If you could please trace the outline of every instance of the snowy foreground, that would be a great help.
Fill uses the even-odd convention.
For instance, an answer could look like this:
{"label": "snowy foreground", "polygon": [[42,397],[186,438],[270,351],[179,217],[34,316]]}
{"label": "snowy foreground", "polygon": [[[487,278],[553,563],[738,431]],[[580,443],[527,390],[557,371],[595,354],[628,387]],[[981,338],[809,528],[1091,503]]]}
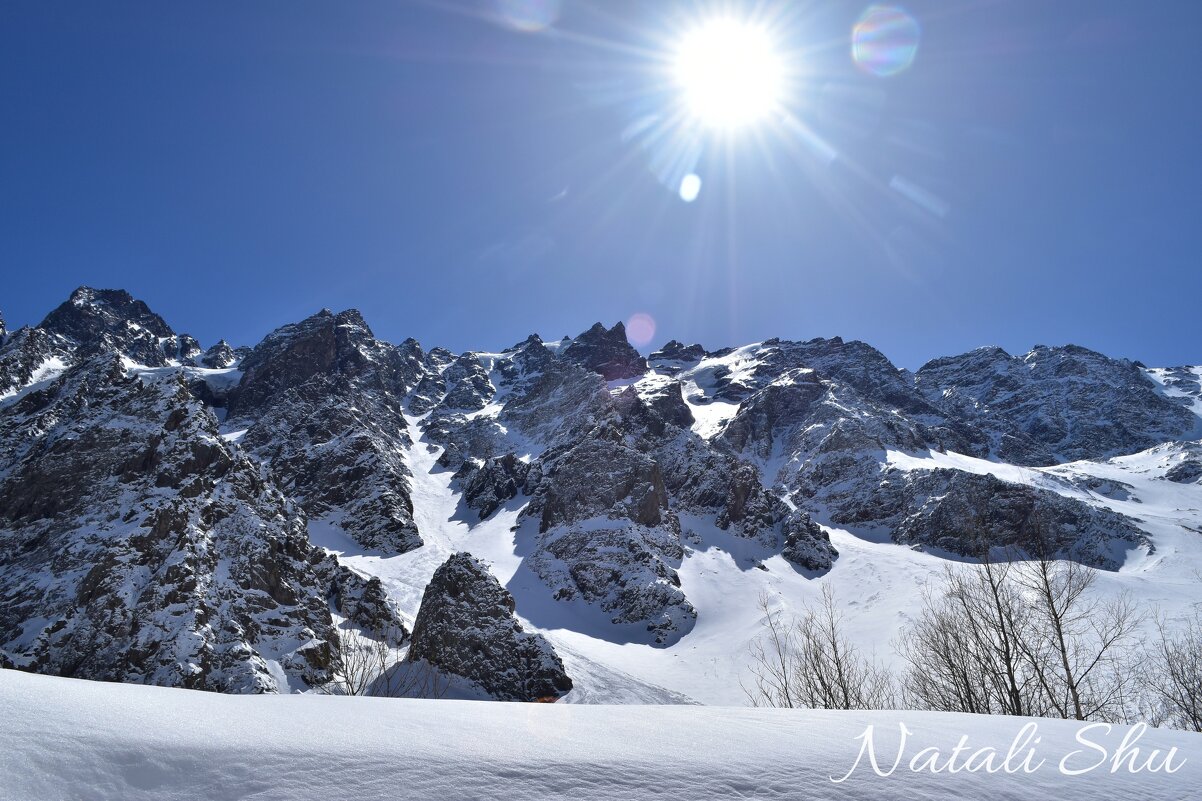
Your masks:
{"label": "snowy foreground", "polygon": [[[1113,760],[1125,736],[1136,734],[1125,727],[1084,731],[1074,722],[1038,720],[1026,746],[1016,747],[1009,774],[1000,767],[1027,720],[946,714],[808,711],[671,706],[590,706],[289,696],[229,696],[163,688],[85,682],[0,670],[0,799],[30,801],[45,799],[440,799],[852,798],[857,799],[1196,799],[1202,791],[1202,735],[1149,729],[1134,744],[1139,754],[1111,773]],[[857,740],[871,724],[880,768],[886,772],[896,758],[901,722],[911,731],[901,765],[888,778],[875,775],[866,754],[844,783],[831,782],[852,770],[864,740]],[[974,750],[996,748],[993,775],[961,769]],[[952,774],[946,764],[962,735],[969,738]],[[937,774],[921,767],[931,747],[939,749]],[[1151,755],[1155,771],[1128,772],[1131,764],[1146,766]],[[1075,735],[1097,744],[1094,749],[1074,742]]]}

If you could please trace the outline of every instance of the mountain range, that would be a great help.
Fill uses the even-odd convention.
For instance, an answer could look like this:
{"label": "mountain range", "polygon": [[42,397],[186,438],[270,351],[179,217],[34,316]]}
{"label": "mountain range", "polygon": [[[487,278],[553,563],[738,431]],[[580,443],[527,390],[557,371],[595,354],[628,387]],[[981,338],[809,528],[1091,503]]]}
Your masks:
{"label": "mountain range", "polygon": [[1075,346],[1037,346],[1019,357],[993,347],[933,360],[915,372],[899,369],[870,344],[839,339],[779,340],[715,350],[673,341],[646,357],[630,345],[621,322],[550,343],[533,335],[500,353],[451,351],[377,339],[358,311],[323,311],[275,330],[254,347],[203,346],[124,291],[80,288],[36,326],[0,332],[0,666],[64,676],[232,692],[290,692],[320,687],[340,670],[350,630],[379,640],[449,677],[463,696],[512,700],[737,702],[747,640],[756,634],[762,602],[794,610],[828,581],[846,603],[856,637],[882,649],[912,614],[923,587],[947,560],[969,560],[998,547],[1047,551],[1103,570],[1108,586],[1171,605],[1202,601],[1202,367],[1151,368]]}

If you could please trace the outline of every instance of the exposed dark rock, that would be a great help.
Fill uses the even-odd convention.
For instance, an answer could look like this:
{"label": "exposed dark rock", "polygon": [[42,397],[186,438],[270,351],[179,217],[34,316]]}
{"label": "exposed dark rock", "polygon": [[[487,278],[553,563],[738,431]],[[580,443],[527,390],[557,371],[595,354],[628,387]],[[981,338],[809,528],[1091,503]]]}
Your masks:
{"label": "exposed dark rock", "polygon": [[1067,478],[1076,486],[1083,488],[1098,495],[1115,500],[1128,501],[1139,503],[1140,499],[1132,493],[1133,487],[1128,483],[1108,479],[1104,479],[1094,476],[1078,476],[1074,475]]}
{"label": "exposed dark rock", "polygon": [[799,510],[790,513],[783,523],[784,546],[782,550],[782,556],[789,561],[803,568],[814,571],[830,570],[838,553],[830,542],[828,534],[804,512]]}
{"label": "exposed dark rock", "polygon": [[649,357],[649,362],[683,362],[688,363],[700,361],[707,354],[700,344],[686,345],[676,340],[671,340],[660,349],[652,353]]}
{"label": "exposed dark rock", "polygon": [[683,397],[683,388],[679,382],[670,382],[663,384],[650,386],[644,391],[635,393],[656,415],[666,423],[679,428],[689,428],[696,421],[693,414]]}
{"label": "exposed dark rock", "polygon": [[669,509],[669,498],[658,466],[652,458],[623,443],[619,432],[601,426],[587,438],[568,447],[550,450],[528,468],[527,491],[534,495],[523,516],[538,516],[540,536],[528,564],[561,601],[578,597],[610,614],[614,623],[644,623],[658,644],[674,640],[690,629],[697,614],[679,589],[679,580],[671,564],[683,558],[679,521]]}
{"label": "exposed dark rock", "polygon": [[488,372],[474,354],[464,354],[456,359],[442,374],[447,386],[447,392],[440,405],[443,409],[476,411],[484,408],[496,393],[489,379]]}
{"label": "exposed dark rock", "polygon": [[0,397],[43,379],[49,367],[52,377],[64,369],[71,357],[68,343],[62,338],[38,328],[24,327],[9,335],[0,347]]}
{"label": "exposed dark rock", "polygon": [[415,622],[408,661],[424,660],[438,669],[473,681],[498,700],[517,701],[555,700],[573,687],[560,659],[548,642],[539,634],[526,632],[514,617],[515,604],[512,595],[500,585],[484,564],[465,553],[455,553],[436,571],[425,590]]}
{"label": "exposed dark rock", "polygon": [[486,519],[505,502],[515,497],[523,490],[530,467],[511,453],[501,457],[491,458],[478,465],[473,462],[467,463],[459,473],[464,499],[469,508],[478,510],[480,519]]}
{"label": "exposed dark rock", "polygon": [[571,362],[554,358],[544,346],[531,344],[513,356],[515,374],[506,403],[496,419],[507,427],[512,427],[528,438],[548,446],[556,444],[573,442],[592,431],[596,424],[612,412],[613,402],[602,381],[598,376]]}
{"label": "exposed dark rock", "polygon": [[185,334],[164,338],[160,343],[160,348],[165,359],[170,363],[194,365],[204,351],[193,337]]}
{"label": "exposed dark rock", "polygon": [[873,522],[890,525],[896,542],[929,546],[972,557],[980,556],[984,548],[1017,547],[1032,555],[1047,553],[1104,569],[1117,570],[1127,549],[1151,543],[1130,518],[1036,487],[1002,481],[993,476],[946,469],[887,472],[875,493],[859,496],[860,505],[846,503],[831,518],[836,524]]}
{"label": "exposed dark rock", "polygon": [[659,525],[668,513],[669,501],[658,466],[651,458],[619,442],[600,438],[579,442],[561,453],[550,454],[540,460],[538,477],[529,513],[540,513],[540,531],[546,531],[554,526],[581,521],[598,516],[607,516],[649,526]]}
{"label": "exposed dark rock", "polygon": [[597,323],[587,331],[576,337],[562,353],[563,357],[599,374],[607,381],[632,378],[642,375],[647,371],[647,362],[628,342],[624,325],[620,321],[607,331],[601,323]]}
{"label": "exposed dark rock", "polygon": [[680,580],[664,555],[679,551],[679,531],[663,527],[622,524],[611,525],[582,523],[554,528],[540,539],[539,547],[529,558],[530,567],[552,591],[557,601],[571,601],[577,598],[609,614],[612,624],[631,624],[643,627],[652,644],[669,645],[692,630],[697,612],[679,588]]}
{"label": "exposed dark rock", "polygon": [[[340,657],[329,609],[396,645],[405,639],[404,622],[381,581],[360,574],[307,544],[306,515],[341,528],[365,547],[391,554],[419,547],[408,466],[421,449],[442,449],[437,464],[454,474],[464,505],[486,518],[501,508],[521,509],[516,548],[570,620],[612,622],[616,639],[668,645],[690,631],[698,614],[680,588],[682,522],[705,547],[735,545],[712,528],[746,539],[736,550],[760,558],[778,552],[804,572],[825,572],[838,555],[815,517],[912,546],[975,557],[984,548],[1043,550],[1114,570],[1132,547],[1153,546],[1135,520],[1102,509],[1104,500],[1139,502],[1133,487],[1075,464],[1041,472],[1033,486],[936,466],[961,463],[939,451],[1032,465],[1125,453],[1200,435],[1198,369],[1152,370],[1076,347],[1038,348],[1020,359],[994,348],[932,362],[915,374],[898,369],[873,347],[840,339],[776,340],[711,353],[673,341],[643,361],[618,323],[548,347],[535,335],[500,354],[460,353],[378,341],[357,312],[323,312],[273,332],[251,351],[221,342],[205,352],[124,291],[80,289],[39,327],[0,333],[0,664],[67,675],[244,691],[286,689],[279,679],[321,681]],[[439,643],[453,671],[483,684],[499,669],[494,696],[528,698],[563,693],[562,666],[515,623],[503,588],[475,577],[487,624],[460,626],[478,604],[430,585],[428,643]],[[1154,473],[1182,484],[1202,482],[1202,461],[1189,442],[1165,445]],[[470,637],[509,644],[473,651]]]}
{"label": "exposed dark rock", "polygon": [[1202,477],[1202,460],[1194,459],[1189,459],[1180,462],[1166,472],[1165,479],[1178,483],[1197,483]]}
{"label": "exposed dark rock", "polygon": [[395,647],[408,640],[409,634],[396,603],[389,599],[381,581],[378,577],[365,577],[341,564],[336,556],[314,549],[310,561],[314,573],[325,585],[331,606],[341,615],[378,639],[382,638]]}
{"label": "exposed dark rock", "polygon": [[166,364],[168,356],[162,346],[162,340],[174,337],[176,333],[143,302],[120,290],[80,287],[74,291],[69,299],[54,310],[38,325],[40,329],[69,341],[77,347],[82,358],[105,352],[119,352],[144,365],[161,366]]}

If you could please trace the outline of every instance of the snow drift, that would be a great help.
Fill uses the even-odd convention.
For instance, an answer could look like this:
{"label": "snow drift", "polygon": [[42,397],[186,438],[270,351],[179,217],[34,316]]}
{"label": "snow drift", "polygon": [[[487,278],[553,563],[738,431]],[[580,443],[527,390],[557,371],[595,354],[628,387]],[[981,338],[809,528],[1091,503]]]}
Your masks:
{"label": "snow drift", "polygon": [[[849,712],[653,706],[592,706],[377,699],[305,695],[244,697],[153,687],[97,683],[0,670],[0,800],[113,799],[136,801],[267,799],[586,799],[711,798],[1002,799],[1195,798],[1202,783],[1202,735],[1149,729],[1134,744],[1139,754],[1111,773],[1115,752],[1131,728],[1093,729],[1083,734],[1097,749],[1074,742],[1081,727],[1076,722],[909,712]],[[1032,724],[1033,773],[1021,769],[1025,748],[1013,762],[1014,773],[963,770],[974,750],[997,749],[996,768],[1026,724]],[[900,723],[909,731],[901,765],[888,777],[874,774],[866,755],[856,764],[866,726],[872,725],[879,766],[887,772],[898,754]],[[924,762],[923,748],[938,748],[937,772],[909,769]],[[945,764],[962,736],[968,737],[954,773]],[[1064,775],[1059,766],[1078,771],[1102,761],[1101,747],[1109,760],[1077,776]],[[1149,760],[1161,770],[1129,772]]]}

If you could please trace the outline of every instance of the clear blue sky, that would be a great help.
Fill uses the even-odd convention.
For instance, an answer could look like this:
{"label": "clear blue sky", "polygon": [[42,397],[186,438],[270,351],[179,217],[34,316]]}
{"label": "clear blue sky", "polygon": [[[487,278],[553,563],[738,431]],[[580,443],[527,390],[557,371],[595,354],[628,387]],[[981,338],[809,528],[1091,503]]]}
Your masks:
{"label": "clear blue sky", "polygon": [[1195,0],[914,0],[903,6],[922,28],[913,66],[888,77],[864,72],[850,58],[850,32],[868,2],[724,3],[769,15],[793,72],[788,107],[819,147],[774,122],[724,139],[706,134],[694,168],[703,181],[700,197],[688,204],[657,178],[654,162],[666,146],[628,135],[635,120],[662,117],[675,100],[662,84],[662,62],[683,30],[715,3],[564,0],[552,28],[528,33],[498,18],[496,0],[194,3],[5,1],[0,9],[0,308],[11,326],[36,322],[78,284],[126,288],[207,346],[219,337],[253,345],[266,331],[322,308],[359,307],[380,337],[465,349],[503,348],[536,331],[550,339],[645,312],[659,322],[652,346],[674,338],[714,348],[771,337],[842,336],[870,341],[903,367],[989,343],[1020,353],[1035,345],[1073,342],[1152,364],[1202,363],[1202,93],[1202,3]]}

